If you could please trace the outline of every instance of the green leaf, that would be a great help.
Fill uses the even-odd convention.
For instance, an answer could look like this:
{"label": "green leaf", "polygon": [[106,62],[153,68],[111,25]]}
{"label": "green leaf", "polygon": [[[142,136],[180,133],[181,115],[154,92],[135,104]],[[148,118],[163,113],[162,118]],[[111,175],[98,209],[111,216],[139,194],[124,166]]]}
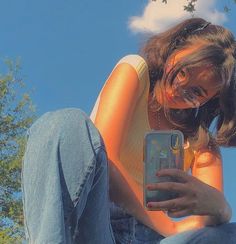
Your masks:
{"label": "green leaf", "polygon": [[[4,62],[8,70],[0,75],[0,243],[22,243],[24,235],[23,220],[23,210],[21,197],[16,197],[16,193],[21,192],[21,171],[22,161],[26,143],[25,133],[35,119],[34,110],[34,106],[20,74],[20,60],[12,60],[8,59]],[[12,226],[8,226],[10,222]]]}

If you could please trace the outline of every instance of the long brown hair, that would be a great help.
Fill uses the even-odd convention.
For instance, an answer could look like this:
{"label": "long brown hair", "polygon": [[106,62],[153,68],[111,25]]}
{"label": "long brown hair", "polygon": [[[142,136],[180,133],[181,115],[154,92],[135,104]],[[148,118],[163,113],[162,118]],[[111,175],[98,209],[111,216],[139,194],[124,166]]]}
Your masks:
{"label": "long brown hair", "polygon": [[[211,137],[215,143],[221,146],[236,146],[236,72],[235,68],[236,64],[236,44],[234,36],[230,31],[223,27],[218,25],[214,25],[201,18],[192,18],[186,20],[166,31],[157,35],[151,36],[142,49],[141,54],[147,62],[149,68],[150,84],[150,93],[152,93],[156,103],[155,92],[153,91],[157,88],[164,88],[167,84],[171,85],[175,77],[182,68],[188,66],[194,67],[206,64],[213,64],[215,73],[222,82],[222,88],[217,96],[211,99],[206,103],[198,108],[182,109],[170,109],[164,106],[165,114],[169,121],[183,131],[186,138],[195,142],[195,147],[200,148],[209,143],[209,138]],[[195,52],[186,56],[177,63],[170,73],[166,73],[166,65],[169,57],[177,51],[183,50],[184,48],[192,46],[198,42],[202,42],[205,44]],[[209,137],[209,129],[213,121],[217,124]]]}

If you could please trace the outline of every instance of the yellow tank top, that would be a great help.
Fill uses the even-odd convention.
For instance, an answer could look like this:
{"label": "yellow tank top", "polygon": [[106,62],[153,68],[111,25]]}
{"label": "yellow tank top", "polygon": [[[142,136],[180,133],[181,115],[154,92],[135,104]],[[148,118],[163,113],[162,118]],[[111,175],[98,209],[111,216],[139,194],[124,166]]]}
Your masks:
{"label": "yellow tank top", "polygon": [[[150,82],[149,81],[148,68],[146,63],[144,59],[138,55],[128,55],[123,58],[119,61],[117,65],[121,63],[126,63],[130,64],[134,67],[137,72],[139,79],[140,83],[139,90],[139,99],[130,122],[131,127],[127,129],[127,133],[124,135],[122,143],[120,148],[119,157],[120,161],[128,172],[139,185],[142,185],[143,181],[143,142],[145,134],[151,130],[149,123],[148,116],[148,98]],[[184,150],[184,170],[187,171],[189,170],[194,159],[194,153],[190,146]],[[99,103],[99,95],[96,103],[90,116],[90,118],[94,121]]]}

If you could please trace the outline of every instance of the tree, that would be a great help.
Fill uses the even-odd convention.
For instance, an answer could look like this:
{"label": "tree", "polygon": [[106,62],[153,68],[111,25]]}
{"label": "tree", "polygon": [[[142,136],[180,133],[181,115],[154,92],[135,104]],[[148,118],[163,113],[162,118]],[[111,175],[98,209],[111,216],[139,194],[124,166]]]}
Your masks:
{"label": "tree", "polygon": [[25,86],[20,76],[20,68],[19,61],[12,61],[6,60],[3,65],[6,69],[5,74],[0,76],[0,243],[21,243],[24,237],[23,222],[23,215],[21,193],[21,167],[24,150],[26,142],[25,133],[27,128],[31,125],[35,118],[34,111],[34,107],[32,104],[29,94],[25,93],[24,94]]}
{"label": "tree", "polygon": [[[192,13],[196,10],[195,8],[196,2],[199,0],[186,0],[188,1],[187,5],[185,5],[183,6],[185,11]],[[229,8],[230,2],[229,4],[224,6],[224,10],[225,12],[229,12],[230,10],[230,6]],[[162,0],[162,4],[163,3],[167,4],[168,2],[168,0]],[[236,0],[231,0],[232,3],[236,4]],[[158,1],[156,0],[151,0],[154,1]]]}

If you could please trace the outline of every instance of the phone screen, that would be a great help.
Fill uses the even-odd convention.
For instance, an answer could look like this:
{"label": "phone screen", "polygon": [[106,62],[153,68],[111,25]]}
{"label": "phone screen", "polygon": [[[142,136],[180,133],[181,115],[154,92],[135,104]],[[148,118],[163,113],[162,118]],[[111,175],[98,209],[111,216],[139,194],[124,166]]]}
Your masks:
{"label": "phone screen", "polygon": [[174,131],[154,131],[147,134],[145,138],[144,145],[144,202],[146,203],[150,201],[162,201],[172,199],[176,197],[176,193],[168,191],[152,191],[146,190],[145,184],[154,183],[170,181],[174,181],[174,179],[170,177],[157,177],[156,174],[160,169],[167,168],[176,168],[183,169],[183,136],[182,132],[176,130]]}

